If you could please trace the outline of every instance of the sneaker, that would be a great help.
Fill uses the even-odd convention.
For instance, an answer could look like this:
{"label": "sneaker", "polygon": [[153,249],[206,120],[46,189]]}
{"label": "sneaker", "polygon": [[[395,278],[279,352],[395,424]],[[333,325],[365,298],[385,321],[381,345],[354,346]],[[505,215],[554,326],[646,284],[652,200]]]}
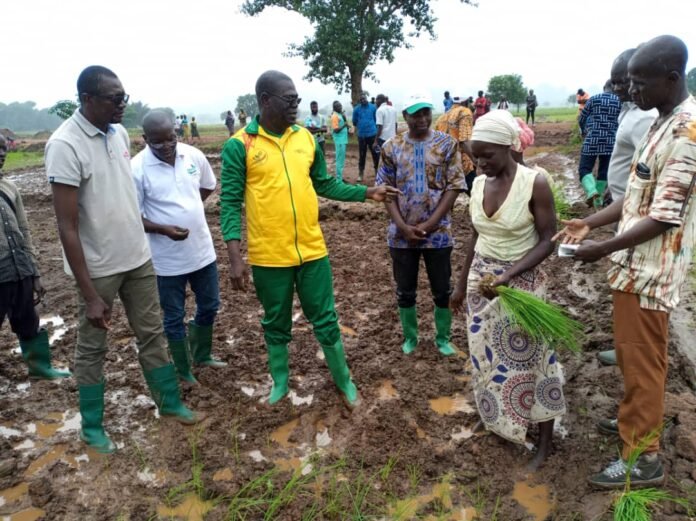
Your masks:
{"label": "sneaker", "polygon": [[[637,488],[662,484],[664,480],[664,472],[660,461],[656,454],[640,455],[635,465],[630,471],[630,483],[632,488]],[[618,459],[605,468],[602,472],[588,479],[589,483],[597,488],[611,489],[621,488],[625,487],[627,475],[629,471],[627,463],[622,459]]]}
{"label": "sneaker", "polygon": [[615,419],[600,419],[597,423],[597,427],[599,431],[604,434],[613,435],[619,435],[618,420],[614,418]]}
{"label": "sneaker", "polygon": [[616,350],[608,350],[602,351],[597,353],[597,357],[601,364],[607,366],[613,365],[617,365]]}

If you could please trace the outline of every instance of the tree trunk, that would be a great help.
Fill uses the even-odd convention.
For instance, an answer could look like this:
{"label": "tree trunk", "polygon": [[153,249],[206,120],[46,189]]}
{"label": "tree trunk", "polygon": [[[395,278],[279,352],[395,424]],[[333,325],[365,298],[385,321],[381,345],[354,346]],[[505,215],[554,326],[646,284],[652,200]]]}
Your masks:
{"label": "tree trunk", "polygon": [[351,101],[353,106],[357,105],[359,101],[360,95],[362,92],[362,76],[363,70],[357,71],[349,70],[350,75],[351,79]]}

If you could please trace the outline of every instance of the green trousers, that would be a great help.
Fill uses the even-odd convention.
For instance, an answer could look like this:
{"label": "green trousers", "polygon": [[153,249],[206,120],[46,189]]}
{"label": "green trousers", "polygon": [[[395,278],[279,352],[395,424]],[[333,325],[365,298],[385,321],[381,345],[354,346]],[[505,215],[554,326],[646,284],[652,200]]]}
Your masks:
{"label": "green trousers", "polygon": [[335,157],[336,179],[342,182],[343,176],[343,171],[345,163],[346,153],[347,144],[341,143],[335,143]]}
{"label": "green trousers", "polygon": [[274,268],[251,266],[256,293],[265,311],[262,323],[266,345],[287,345],[291,340],[293,296],[296,290],[305,316],[313,326],[314,333],[321,346],[331,346],[340,340],[340,332],[337,315],[335,309],[331,267],[328,256],[296,267]]}
{"label": "green trousers", "polygon": [[[113,307],[116,294],[120,297],[130,325],[137,339],[138,355],[141,366],[146,370],[152,370],[166,365],[170,363],[166,338],[164,332],[155,274],[152,263],[149,259],[145,264],[132,270],[114,275],[92,279],[93,284],[98,294],[109,307]],[[85,301],[78,288],[78,325],[74,372],[78,385],[83,386],[101,384],[103,375],[103,364],[107,349],[107,331],[93,326],[86,318],[86,306]]]}

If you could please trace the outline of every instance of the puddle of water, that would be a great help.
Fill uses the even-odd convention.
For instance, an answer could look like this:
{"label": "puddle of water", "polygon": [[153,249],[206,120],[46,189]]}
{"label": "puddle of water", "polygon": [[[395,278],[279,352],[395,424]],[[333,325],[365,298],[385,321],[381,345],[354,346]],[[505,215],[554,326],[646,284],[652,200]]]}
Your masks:
{"label": "puddle of water", "polygon": [[177,518],[184,519],[188,521],[203,521],[204,517],[214,506],[212,501],[205,501],[200,499],[195,493],[185,495],[183,502],[177,506],[172,508],[163,505],[157,506],[157,512],[159,516],[166,518]]}
{"label": "puddle of water", "polygon": [[289,442],[289,438],[296,427],[299,423],[299,418],[297,418],[283,425],[271,433],[270,438],[284,448],[289,448],[295,446],[295,444]]}
{"label": "puddle of water", "polygon": [[275,459],[274,463],[280,471],[295,472],[299,472],[302,467],[303,462],[300,457],[295,457],[291,458],[283,458]]}
{"label": "puddle of water", "polygon": [[231,481],[233,478],[233,474],[231,469],[230,468],[226,468],[216,472],[213,476],[213,481]]}
{"label": "puddle of water", "polygon": [[379,392],[378,390],[379,400],[386,401],[399,398],[398,391],[394,388],[392,380],[384,380],[380,383]]}
{"label": "puddle of water", "polygon": [[315,443],[317,447],[322,448],[329,446],[331,444],[332,440],[329,434],[328,428],[324,428],[324,430],[316,433]]}
{"label": "puddle of water", "polygon": [[21,483],[14,487],[4,490],[0,491],[0,507],[9,504],[13,503],[28,493],[28,483]]}
{"label": "puddle of water", "polygon": [[342,334],[354,337],[358,336],[358,333],[353,329],[347,326],[340,324],[339,323],[340,330]]}
{"label": "puddle of water", "polygon": [[550,498],[550,494],[548,485],[542,484],[536,486],[530,485],[528,481],[521,481],[515,483],[513,491],[513,499],[517,501],[526,511],[534,517],[535,521],[544,521],[553,510],[553,505]]}
{"label": "puddle of water", "polygon": [[36,508],[31,508],[12,514],[3,517],[3,521],[35,521],[42,518],[46,516],[46,512],[40,509]]}
{"label": "puddle of water", "polygon": [[296,406],[303,405],[311,405],[313,401],[313,393],[305,397],[299,397],[295,391],[290,391],[289,396],[292,404]]}
{"label": "puddle of water", "polygon": [[62,460],[72,467],[75,468],[79,465],[74,456],[68,455],[66,453],[68,449],[68,444],[57,444],[46,453],[34,460],[27,469],[24,476],[30,477],[33,476],[44,467],[53,462],[58,460]]}
{"label": "puddle of water", "polygon": [[258,462],[267,461],[267,460],[259,450],[249,451],[248,455],[251,459],[258,463]]}
{"label": "puddle of water", "polygon": [[460,441],[465,440],[470,438],[475,434],[471,430],[463,426],[461,426],[458,431],[454,431],[451,436],[453,441]]}
{"label": "puddle of water", "polygon": [[22,436],[22,432],[16,429],[11,428],[3,425],[0,425],[0,436],[7,438],[16,437],[20,437]]}
{"label": "puddle of water", "polygon": [[35,447],[35,443],[31,440],[30,439],[26,439],[14,447],[15,451],[16,450],[22,451],[31,449]]}
{"label": "puddle of water", "polygon": [[435,412],[441,415],[452,415],[459,412],[470,413],[474,412],[473,408],[463,396],[456,394],[451,397],[442,397],[429,400],[430,406]]}

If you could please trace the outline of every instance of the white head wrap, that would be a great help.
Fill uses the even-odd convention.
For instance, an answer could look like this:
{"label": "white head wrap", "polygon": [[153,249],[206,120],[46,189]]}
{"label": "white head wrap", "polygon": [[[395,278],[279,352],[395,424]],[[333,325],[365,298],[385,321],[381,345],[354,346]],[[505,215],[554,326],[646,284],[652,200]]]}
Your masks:
{"label": "white head wrap", "polygon": [[506,110],[494,110],[476,119],[471,139],[473,141],[480,141],[495,144],[511,146],[517,151],[520,146],[520,141],[519,137],[521,130],[518,124],[510,112]]}

